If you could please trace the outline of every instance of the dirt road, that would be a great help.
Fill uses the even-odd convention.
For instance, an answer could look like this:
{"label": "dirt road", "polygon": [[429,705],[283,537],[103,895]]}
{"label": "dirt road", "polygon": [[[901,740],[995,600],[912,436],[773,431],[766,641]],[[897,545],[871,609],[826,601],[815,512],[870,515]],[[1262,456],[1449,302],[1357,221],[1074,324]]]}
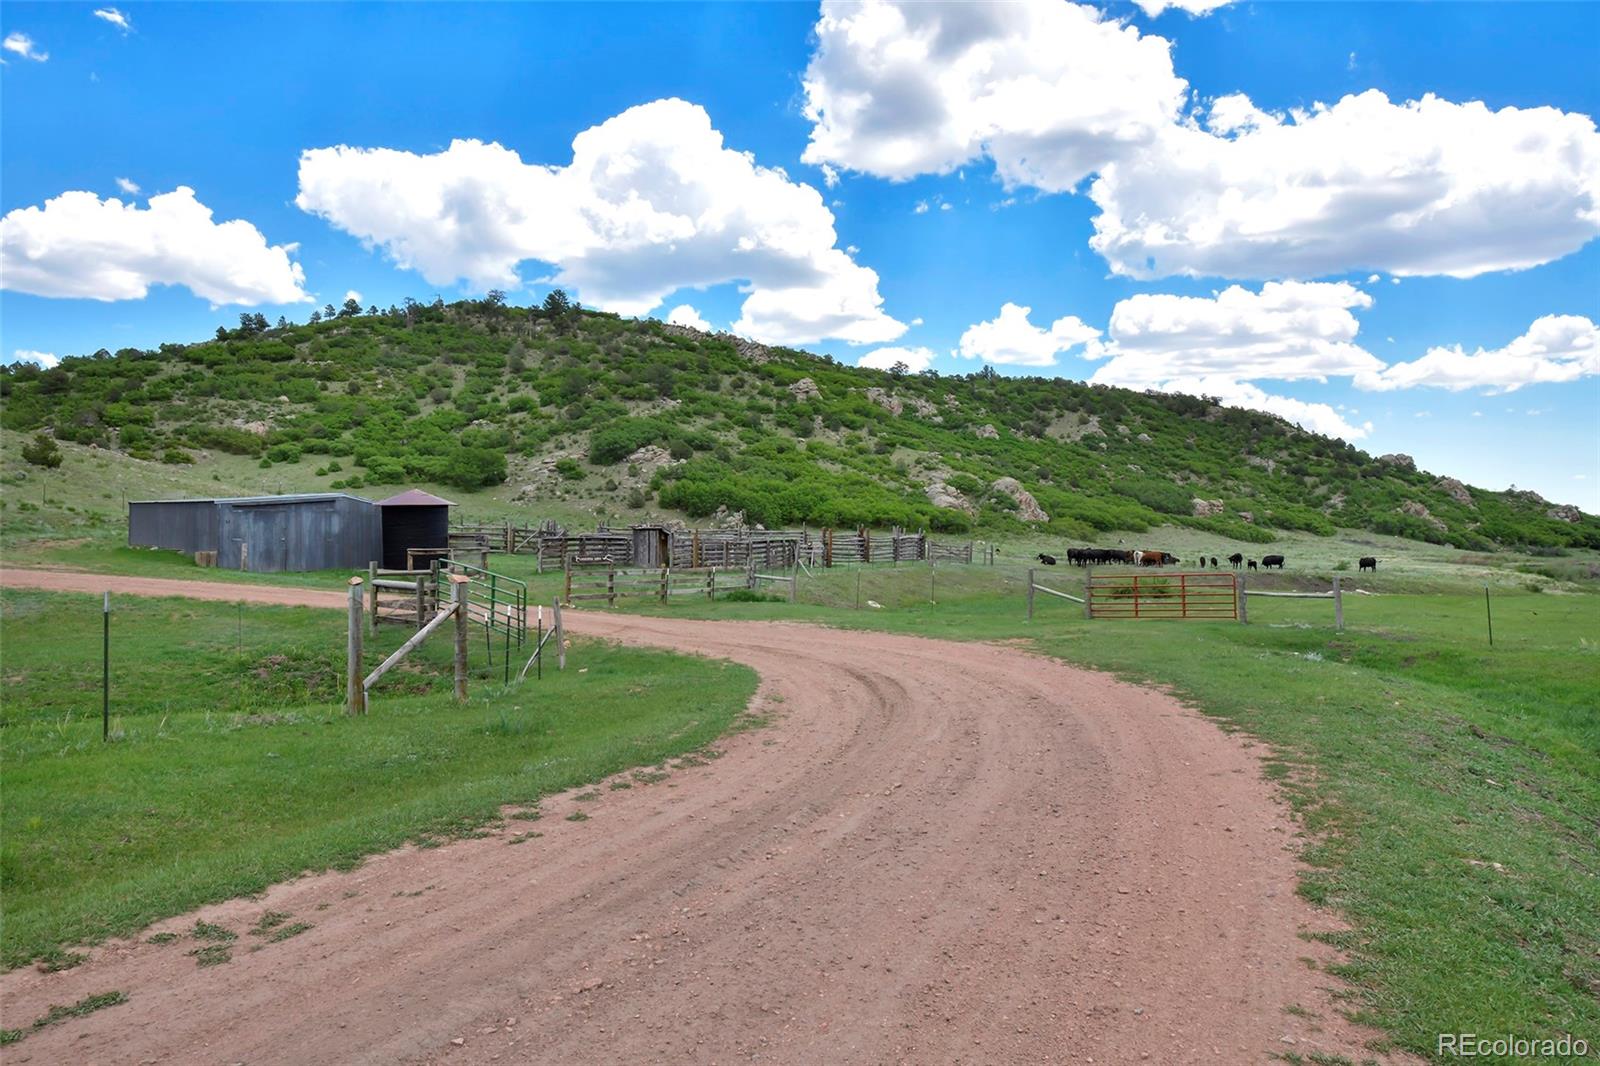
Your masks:
{"label": "dirt road", "polygon": [[[1249,746],[1168,697],[1014,649],[780,624],[707,622],[573,613],[572,632],[735,659],[762,674],[755,710],[774,716],[770,726],[729,737],[720,758],[584,802],[553,796],[538,823],[516,822],[487,838],[375,857],[354,872],[307,877],[197,915],[242,933],[231,963],[199,969],[180,943],[117,942],[95,950],[89,963],[52,975],[24,969],[0,977],[7,1026],[91,994],[122,989],[130,1003],[42,1030],[6,1050],[6,1062],[392,1063],[849,1063],[1266,1062],[1273,1053],[1323,1051],[1370,1059],[1362,1033],[1339,1018],[1308,959],[1326,956],[1297,934],[1324,921],[1294,895],[1294,831]],[[271,909],[314,928],[252,952],[244,930]],[[146,931],[187,929],[195,914]],[[229,599],[269,590],[226,585]],[[277,589],[306,603],[324,594]]]}

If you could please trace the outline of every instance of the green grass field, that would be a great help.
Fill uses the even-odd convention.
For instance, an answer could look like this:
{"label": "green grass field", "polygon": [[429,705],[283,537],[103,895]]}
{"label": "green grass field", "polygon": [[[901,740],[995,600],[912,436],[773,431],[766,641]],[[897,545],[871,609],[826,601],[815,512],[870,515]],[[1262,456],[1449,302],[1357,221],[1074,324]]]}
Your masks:
{"label": "green grass field", "polygon": [[[101,741],[101,603],[94,597],[7,590],[0,597],[4,644],[3,773],[6,799],[0,817],[0,889],[4,896],[3,963],[8,967],[55,957],[69,945],[135,932],[153,920],[257,890],[307,870],[348,866],[377,851],[469,831],[497,818],[504,804],[535,804],[539,797],[701,748],[721,735],[746,705],[757,683],[752,671],[732,664],[578,641],[566,669],[504,690],[498,646],[493,667],[475,642],[468,704],[451,700],[447,640],[432,642],[378,684],[368,716],[350,719],[342,712],[344,619],[338,612],[134,598],[117,599],[113,619],[113,712],[111,742]],[[408,635],[400,627],[381,629],[368,648],[369,666]]]}

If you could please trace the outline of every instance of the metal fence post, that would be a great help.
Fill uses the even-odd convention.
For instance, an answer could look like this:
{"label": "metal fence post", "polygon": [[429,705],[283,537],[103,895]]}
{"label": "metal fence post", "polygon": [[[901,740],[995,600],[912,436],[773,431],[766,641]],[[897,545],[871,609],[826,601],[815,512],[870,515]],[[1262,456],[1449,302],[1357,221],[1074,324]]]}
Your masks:
{"label": "metal fence post", "polygon": [[564,632],[561,603],[556,601],[553,612],[554,638],[557,648],[557,662],[558,670],[565,670],[565,653]]}
{"label": "metal fence post", "polygon": [[1031,622],[1033,618],[1035,593],[1034,590],[1034,578],[1035,570],[1030,568],[1027,572],[1027,620]]}
{"label": "metal fence post", "polygon": [[348,589],[347,662],[347,687],[346,714],[357,715],[366,713],[366,700],[362,670],[362,644],[364,621],[362,578],[355,576],[349,579]]}

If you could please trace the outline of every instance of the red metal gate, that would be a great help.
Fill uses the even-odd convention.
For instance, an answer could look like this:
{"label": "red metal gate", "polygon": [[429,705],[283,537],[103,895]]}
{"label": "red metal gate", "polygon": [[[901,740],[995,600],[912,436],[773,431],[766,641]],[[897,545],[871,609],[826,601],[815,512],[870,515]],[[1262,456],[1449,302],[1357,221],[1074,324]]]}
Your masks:
{"label": "red metal gate", "polygon": [[1087,613],[1091,619],[1199,619],[1238,620],[1239,598],[1237,575],[1230,572],[1203,572],[1117,573],[1090,573],[1087,583]]}

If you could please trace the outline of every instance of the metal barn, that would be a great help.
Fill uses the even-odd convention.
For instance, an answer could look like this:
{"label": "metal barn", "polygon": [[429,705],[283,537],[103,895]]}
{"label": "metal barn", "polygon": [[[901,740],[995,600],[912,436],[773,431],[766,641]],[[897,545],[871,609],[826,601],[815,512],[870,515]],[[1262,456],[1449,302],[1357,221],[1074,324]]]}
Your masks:
{"label": "metal barn", "polygon": [[254,572],[304,571],[337,568],[361,568],[382,554],[381,516],[371,501],[342,493],[260,497],[130,502],[129,507],[129,544],[178,550],[190,554],[215,551],[217,566]]}
{"label": "metal barn", "polygon": [[413,489],[375,504],[381,514],[382,566],[387,569],[408,569],[408,549],[447,549],[449,545],[449,509],[454,503],[422,491]]}

